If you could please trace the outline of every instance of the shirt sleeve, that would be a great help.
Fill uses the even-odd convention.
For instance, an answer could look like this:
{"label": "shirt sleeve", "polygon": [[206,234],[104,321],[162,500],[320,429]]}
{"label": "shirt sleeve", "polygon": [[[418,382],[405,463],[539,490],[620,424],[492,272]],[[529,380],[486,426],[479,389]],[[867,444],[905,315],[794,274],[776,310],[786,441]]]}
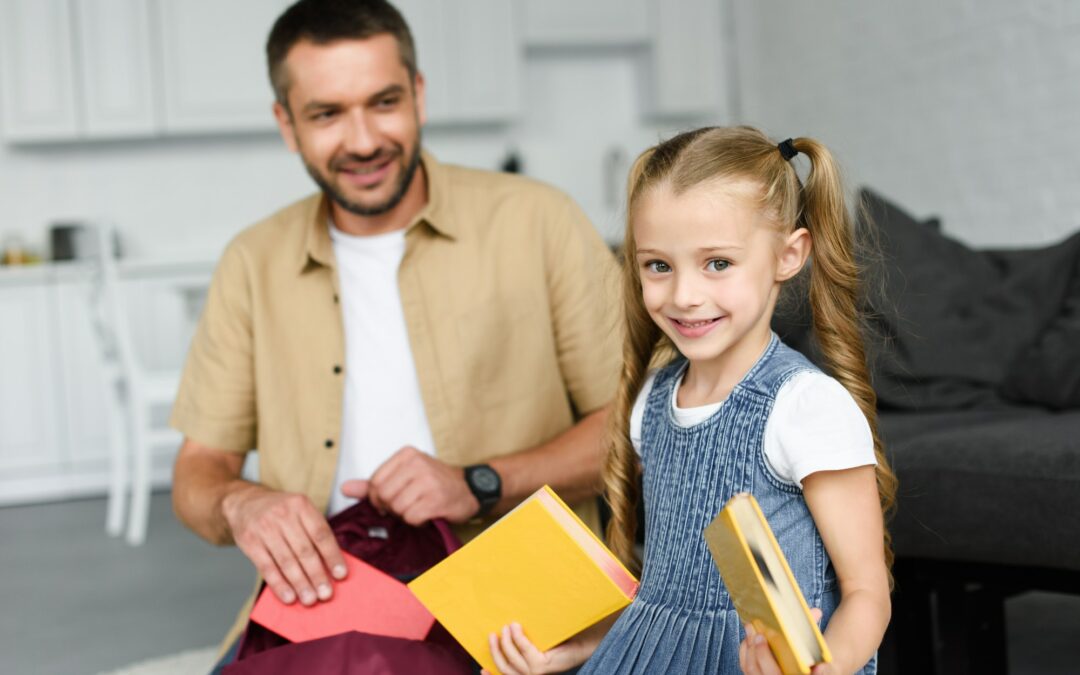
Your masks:
{"label": "shirt sleeve", "polygon": [[868,422],[852,396],[837,380],[821,372],[809,371],[792,376],[778,393],[764,433],[764,454],[769,467],[777,477],[785,482],[802,487],[802,479],[818,471],[840,470],[876,464],[872,436]]}
{"label": "shirt sleeve", "polygon": [[243,249],[235,240],[226,250],[215,271],[200,320],[187,356],[169,424],[186,437],[214,449],[243,452],[253,449],[256,439],[256,411],[254,387],[253,343],[250,282]]}
{"label": "shirt sleeve", "polygon": [[561,207],[554,210],[550,225],[546,229],[545,262],[548,272],[548,287],[559,366],[575,409],[579,415],[585,415],[605,406],[614,398],[621,366],[621,307],[618,268],[614,256],[582,210],[568,197],[563,194]]}
{"label": "shirt sleeve", "polygon": [[652,370],[647,375],[640,392],[633,405],[629,423],[630,429],[629,433],[632,444],[639,457],[641,454],[641,447],[643,420],[646,403],[655,381],[657,370]]}

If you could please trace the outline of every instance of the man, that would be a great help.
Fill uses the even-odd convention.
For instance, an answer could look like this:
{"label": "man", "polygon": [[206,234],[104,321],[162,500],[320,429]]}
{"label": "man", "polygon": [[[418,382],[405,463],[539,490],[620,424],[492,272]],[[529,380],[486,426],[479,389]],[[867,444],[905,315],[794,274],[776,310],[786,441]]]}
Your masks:
{"label": "man", "polygon": [[[578,208],[562,193],[527,179],[440,164],[420,148],[425,89],[407,25],[386,2],[300,0],[278,19],[266,44],[277,120],[288,149],[299,154],[321,193],[286,208],[238,235],[223,254],[189,355],[171,423],[186,435],[175,465],[173,499],[177,517],[207,541],[239,545],[280,600],[310,605],[333,596],[333,580],[345,576],[344,562],[324,518],[363,497],[413,523],[446,517],[465,538],[547,482],[568,499],[594,528],[606,406],[614,392],[619,362],[613,258]],[[244,456],[252,448],[259,450],[259,483],[241,479]],[[226,642],[230,643],[246,619],[250,601]]]}

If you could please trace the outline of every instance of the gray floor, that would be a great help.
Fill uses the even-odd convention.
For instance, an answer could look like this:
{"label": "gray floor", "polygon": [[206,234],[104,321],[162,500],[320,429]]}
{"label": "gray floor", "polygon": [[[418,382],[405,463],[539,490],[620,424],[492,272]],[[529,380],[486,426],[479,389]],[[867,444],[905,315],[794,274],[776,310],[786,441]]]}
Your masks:
{"label": "gray floor", "polygon": [[[216,644],[232,620],[235,611],[249,591],[253,576],[247,561],[234,549],[216,549],[196,538],[174,520],[166,493],[154,497],[148,540],[142,548],[132,548],[103,534],[105,503],[103,499],[0,509],[0,673],[68,674],[95,673],[149,658]],[[1080,597],[1031,592],[1011,600],[1008,607],[1010,672],[1014,675],[1072,675],[1080,671]]]}
{"label": "gray floor", "polygon": [[104,534],[105,502],[100,499],[0,509],[0,673],[66,674],[97,673],[149,658],[218,643],[255,580],[248,561],[235,549],[218,549],[198,539],[174,520],[168,494],[154,495],[146,545],[135,549]]}

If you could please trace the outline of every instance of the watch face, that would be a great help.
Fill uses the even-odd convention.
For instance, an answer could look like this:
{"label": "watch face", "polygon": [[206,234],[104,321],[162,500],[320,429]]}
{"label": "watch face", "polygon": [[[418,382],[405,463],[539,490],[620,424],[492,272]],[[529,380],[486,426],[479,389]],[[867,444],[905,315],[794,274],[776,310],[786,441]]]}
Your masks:
{"label": "watch face", "polygon": [[470,474],[470,481],[477,490],[487,493],[493,493],[500,489],[500,479],[494,470],[488,467],[475,467]]}

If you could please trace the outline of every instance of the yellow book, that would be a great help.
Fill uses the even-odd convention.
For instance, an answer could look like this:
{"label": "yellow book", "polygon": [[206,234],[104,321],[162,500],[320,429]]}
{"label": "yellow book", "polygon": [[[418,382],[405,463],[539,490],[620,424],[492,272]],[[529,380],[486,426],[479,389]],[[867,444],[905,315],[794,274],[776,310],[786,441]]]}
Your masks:
{"label": "yellow book", "polygon": [[493,673],[499,673],[489,651],[488,635],[515,621],[521,624],[528,639],[544,652],[629,604],[637,592],[638,581],[549,487],[545,486],[453,554],[411,582],[408,588],[483,667]]}
{"label": "yellow book", "polygon": [[808,675],[815,664],[832,661],[829,650],[800,590],[782,551],[755,498],[748,493],[740,493],[731,498],[720,513],[704,531],[704,536],[742,622],[751,625],[765,637],[784,675]]}

